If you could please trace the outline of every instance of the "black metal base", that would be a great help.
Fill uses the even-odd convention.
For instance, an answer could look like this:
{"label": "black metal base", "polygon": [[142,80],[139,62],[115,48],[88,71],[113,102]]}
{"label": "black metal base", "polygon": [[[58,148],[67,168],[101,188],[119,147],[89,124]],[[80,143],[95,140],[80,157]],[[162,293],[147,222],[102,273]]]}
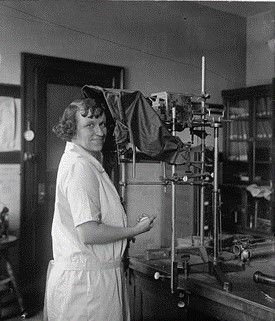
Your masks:
{"label": "black metal base", "polygon": [[209,268],[211,274],[215,276],[218,281],[221,285],[223,290],[227,292],[231,292],[232,290],[232,283],[229,281],[228,280],[226,276],[222,270],[221,265],[217,263],[209,262],[210,267]]}

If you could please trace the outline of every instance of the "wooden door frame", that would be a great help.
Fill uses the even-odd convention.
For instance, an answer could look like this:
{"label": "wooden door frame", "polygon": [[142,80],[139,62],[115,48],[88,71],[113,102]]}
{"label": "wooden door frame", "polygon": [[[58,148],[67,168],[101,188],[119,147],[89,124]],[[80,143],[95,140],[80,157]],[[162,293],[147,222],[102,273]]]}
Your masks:
{"label": "wooden door frame", "polygon": [[[272,167],[272,171],[271,180],[273,183],[274,185],[275,179],[275,116],[274,112],[273,112],[272,131],[272,147],[271,151]],[[275,189],[273,185],[272,199],[271,197],[271,201],[272,203],[271,210],[271,229],[274,236],[275,236]],[[275,78],[273,78],[272,81],[272,101],[273,111],[275,110]]]}
{"label": "wooden door frame", "polygon": [[46,169],[46,160],[41,151],[41,141],[46,149],[46,137],[40,133],[47,133],[45,114],[42,110],[47,110],[46,87],[46,80],[50,72],[55,72],[54,84],[82,87],[87,84],[94,85],[98,84],[83,83],[83,78],[90,79],[97,77],[101,79],[108,79],[112,76],[112,83],[109,87],[120,88],[124,88],[124,81],[125,69],[122,67],[81,61],[26,53],[21,53],[21,76],[22,98],[22,134],[27,128],[27,122],[30,121],[30,127],[37,136],[31,141],[26,141],[22,135],[22,153],[21,163],[22,167],[21,192],[21,210],[20,231],[19,254],[19,273],[21,278],[27,281],[31,278],[35,278],[37,272],[35,269],[36,263],[36,245],[32,235],[39,214],[38,193],[37,187],[39,182],[47,182],[46,171],[38,171],[42,164]]}

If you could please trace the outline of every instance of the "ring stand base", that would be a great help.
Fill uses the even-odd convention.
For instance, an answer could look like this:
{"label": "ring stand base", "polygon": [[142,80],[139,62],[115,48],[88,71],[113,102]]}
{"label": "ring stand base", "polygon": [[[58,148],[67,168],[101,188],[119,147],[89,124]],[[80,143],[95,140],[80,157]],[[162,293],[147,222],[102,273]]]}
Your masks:
{"label": "ring stand base", "polygon": [[209,271],[210,269],[210,274],[214,275],[222,287],[223,290],[227,292],[233,291],[232,290],[232,283],[229,281],[228,280],[226,276],[223,272],[219,263],[216,263],[210,262]]}

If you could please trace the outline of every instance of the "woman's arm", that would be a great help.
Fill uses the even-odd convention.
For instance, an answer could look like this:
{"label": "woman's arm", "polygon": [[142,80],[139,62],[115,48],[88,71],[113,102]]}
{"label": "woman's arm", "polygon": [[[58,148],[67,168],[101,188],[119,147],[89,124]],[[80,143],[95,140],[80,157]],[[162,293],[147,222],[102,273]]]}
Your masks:
{"label": "woman's arm", "polygon": [[147,219],[140,220],[135,226],[129,227],[119,227],[107,225],[103,223],[99,223],[95,221],[90,221],[82,224],[76,227],[80,238],[84,244],[103,244],[112,243],[123,239],[130,238],[148,231],[152,228],[154,224],[153,222],[156,217],[152,216]]}

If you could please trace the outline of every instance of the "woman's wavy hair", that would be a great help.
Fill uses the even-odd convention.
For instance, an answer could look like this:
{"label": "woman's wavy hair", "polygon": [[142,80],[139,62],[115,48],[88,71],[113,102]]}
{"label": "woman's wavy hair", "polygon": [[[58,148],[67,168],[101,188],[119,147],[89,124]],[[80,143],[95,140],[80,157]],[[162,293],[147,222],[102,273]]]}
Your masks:
{"label": "woman's wavy hair", "polygon": [[75,136],[76,132],[76,123],[77,125],[76,113],[79,111],[82,116],[86,118],[89,113],[89,118],[93,118],[93,117],[97,118],[103,115],[105,111],[105,108],[103,104],[97,102],[93,99],[89,98],[79,99],[74,101],[69,105],[65,109],[62,116],[57,124],[53,127],[53,131],[57,136],[63,140],[67,141],[71,141],[71,139]]}

